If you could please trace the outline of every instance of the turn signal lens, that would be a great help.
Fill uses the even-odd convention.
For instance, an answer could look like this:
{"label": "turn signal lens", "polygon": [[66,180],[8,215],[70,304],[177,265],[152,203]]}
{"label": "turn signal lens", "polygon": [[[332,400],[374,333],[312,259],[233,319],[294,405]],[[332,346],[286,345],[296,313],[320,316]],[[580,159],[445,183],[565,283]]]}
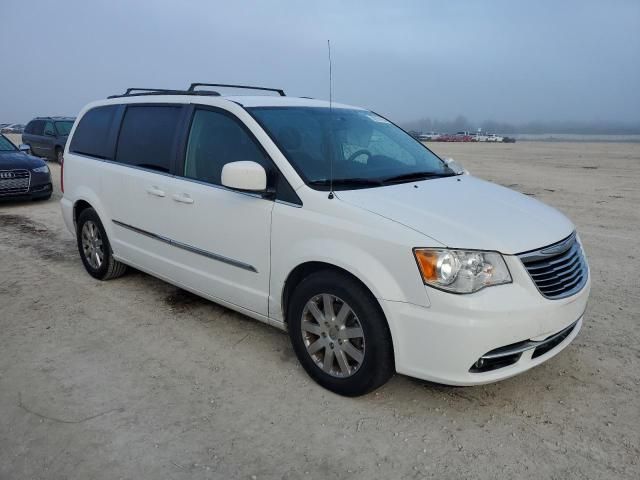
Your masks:
{"label": "turn signal lens", "polygon": [[437,279],[436,268],[437,259],[438,257],[437,252],[430,250],[415,250],[415,256],[419,266],[423,278],[425,282],[429,281],[434,283]]}
{"label": "turn signal lens", "polygon": [[510,274],[501,254],[493,252],[419,248],[414,250],[414,255],[424,283],[431,286],[456,293],[472,293],[489,286],[508,283],[512,281]]}

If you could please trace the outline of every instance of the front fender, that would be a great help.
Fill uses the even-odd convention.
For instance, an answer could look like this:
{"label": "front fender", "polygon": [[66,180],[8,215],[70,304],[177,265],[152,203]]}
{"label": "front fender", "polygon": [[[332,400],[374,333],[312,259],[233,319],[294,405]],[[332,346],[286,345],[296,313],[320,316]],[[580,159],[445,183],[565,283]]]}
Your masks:
{"label": "front fender", "polygon": [[297,266],[310,262],[321,262],[341,268],[357,278],[380,300],[412,303],[426,307],[430,305],[426,290],[420,276],[412,251],[412,245],[422,243],[422,235],[396,223],[359,211],[358,218],[372,218],[375,222],[356,224],[352,220],[277,204],[274,209],[272,224],[271,267],[269,313],[274,320],[283,322],[282,295],[287,278]]}
{"label": "front fender", "polygon": [[[315,239],[300,243],[291,250],[287,251],[287,264],[285,268],[288,272],[285,278],[285,282],[291,272],[300,265],[310,262],[316,262],[325,263],[343,269],[362,281],[376,298],[395,301],[409,301],[406,294],[406,290],[396,277],[397,275],[384,265],[379,259],[362,249],[334,239],[326,238],[322,239]],[[428,306],[428,299],[425,293],[423,306]],[[325,255],[319,252],[328,252]]]}

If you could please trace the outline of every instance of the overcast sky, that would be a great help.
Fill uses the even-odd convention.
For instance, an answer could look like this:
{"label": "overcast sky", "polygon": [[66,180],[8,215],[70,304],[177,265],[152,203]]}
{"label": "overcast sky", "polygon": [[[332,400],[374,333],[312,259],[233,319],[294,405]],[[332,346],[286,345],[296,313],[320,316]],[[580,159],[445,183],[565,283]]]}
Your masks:
{"label": "overcast sky", "polygon": [[333,43],[334,100],[367,107],[400,122],[425,117],[448,119],[462,114],[476,121],[488,119],[513,122],[559,120],[640,122],[640,0],[578,1],[311,1],[264,1],[164,0],[152,1],[84,0],[44,1],[0,0],[0,42],[3,54],[0,75],[0,122],[24,122],[36,115],[74,114],[86,103],[134,86],[180,88],[194,81],[264,85],[284,88],[291,95],[328,98],[327,38]]}

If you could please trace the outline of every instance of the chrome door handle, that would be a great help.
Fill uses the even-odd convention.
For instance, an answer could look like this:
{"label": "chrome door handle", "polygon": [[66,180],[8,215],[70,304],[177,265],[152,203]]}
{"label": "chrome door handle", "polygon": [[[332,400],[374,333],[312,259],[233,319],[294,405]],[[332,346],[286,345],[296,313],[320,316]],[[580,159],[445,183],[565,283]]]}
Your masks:
{"label": "chrome door handle", "polygon": [[147,193],[158,197],[165,197],[165,192],[157,187],[155,186],[151,186],[153,187],[148,187],[146,190]]}
{"label": "chrome door handle", "polygon": [[173,194],[172,196],[173,200],[182,203],[189,204],[193,204],[194,202],[193,198],[186,194]]}

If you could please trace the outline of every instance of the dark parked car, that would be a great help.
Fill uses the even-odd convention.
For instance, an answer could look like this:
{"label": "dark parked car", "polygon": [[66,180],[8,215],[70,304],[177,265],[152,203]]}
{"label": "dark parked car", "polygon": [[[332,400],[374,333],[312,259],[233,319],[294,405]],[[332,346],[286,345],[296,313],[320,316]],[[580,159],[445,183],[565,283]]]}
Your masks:
{"label": "dark parked car", "polygon": [[30,199],[47,199],[51,197],[52,191],[52,185],[50,171],[46,163],[42,160],[27,154],[27,145],[23,146],[19,149],[9,140],[5,136],[0,134],[0,200],[21,198]]}
{"label": "dark parked car", "polygon": [[22,137],[23,144],[29,145],[32,154],[36,156],[43,157],[61,162],[65,145],[75,119],[72,117],[38,117],[29,122],[25,128]]}

